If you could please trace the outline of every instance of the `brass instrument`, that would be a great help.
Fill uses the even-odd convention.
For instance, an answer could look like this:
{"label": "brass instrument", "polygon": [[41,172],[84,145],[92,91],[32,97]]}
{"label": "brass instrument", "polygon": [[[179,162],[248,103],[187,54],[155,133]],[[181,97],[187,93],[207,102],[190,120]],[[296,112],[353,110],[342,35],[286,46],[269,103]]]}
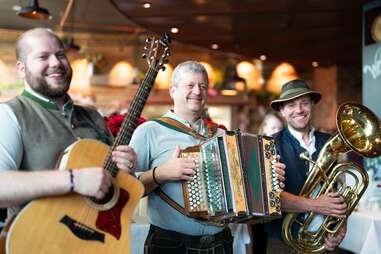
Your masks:
{"label": "brass instrument", "polygon": [[[299,195],[308,198],[317,198],[321,195],[331,192],[337,192],[341,194],[347,204],[346,218],[338,218],[331,216],[327,216],[311,212],[305,213],[288,213],[283,220],[282,236],[286,243],[299,252],[306,253],[320,253],[324,251],[324,239],[328,233],[332,234],[336,234],[357,204],[368,185],[368,175],[366,171],[358,165],[351,162],[335,164],[339,154],[352,150],[362,156],[369,157],[378,157],[381,153],[381,139],[380,122],[377,116],[373,112],[363,105],[354,103],[345,103],[340,106],[337,112],[336,118],[336,122],[338,133],[327,142],[320,152],[316,162],[312,162],[313,166],[307,179]],[[352,178],[353,185],[349,185],[341,180],[343,176]],[[300,158],[311,160],[302,154]],[[297,229],[297,233],[292,232],[292,228]]]}

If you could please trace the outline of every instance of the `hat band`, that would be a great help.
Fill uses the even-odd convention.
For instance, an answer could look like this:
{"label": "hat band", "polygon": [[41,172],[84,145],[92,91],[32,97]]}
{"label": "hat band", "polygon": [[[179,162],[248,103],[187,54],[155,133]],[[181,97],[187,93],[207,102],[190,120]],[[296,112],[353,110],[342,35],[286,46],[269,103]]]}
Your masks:
{"label": "hat band", "polygon": [[289,90],[288,90],[284,92],[281,96],[281,98],[283,98],[291,94],[300,93],[307,92],[311,91],[305,88],[294,88]]}

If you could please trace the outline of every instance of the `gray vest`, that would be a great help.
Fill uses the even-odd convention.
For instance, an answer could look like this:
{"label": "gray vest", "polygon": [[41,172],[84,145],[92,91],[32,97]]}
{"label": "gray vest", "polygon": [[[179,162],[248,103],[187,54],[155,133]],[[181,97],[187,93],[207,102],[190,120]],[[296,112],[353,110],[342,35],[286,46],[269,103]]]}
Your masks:
{"label": "gray vest", "polygon": [[11,107],[15,114],[21,128],[21,132],[23,145],[23,155],[21,164],[18,170],[25,170],[23,171],[52,169],[56,167],[57,161],[64,149],[80,138],[87,138],[99,140],[109,145],[112,143],[112,137],[99,113],[92,109],[74,105],[71,115],[66,115],[63,111],[56,109],[48,109],[44,107],[37,102],[24,96],[19,96],[6,103]]}

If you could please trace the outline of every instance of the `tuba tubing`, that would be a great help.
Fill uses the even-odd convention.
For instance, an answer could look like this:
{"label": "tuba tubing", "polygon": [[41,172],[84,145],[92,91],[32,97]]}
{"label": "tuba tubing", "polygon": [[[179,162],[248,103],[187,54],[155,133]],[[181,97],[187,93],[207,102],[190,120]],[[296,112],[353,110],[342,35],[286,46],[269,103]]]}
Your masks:
{"label": "tuba tubing", "polygon": [[[317,214],[313,212],[303,213],[289,213],[284,217],[282,231],[282,235],[285,242],[294,249],[299,252],[306,253],[321,253],[325,250],[324,243],[324,239],[328,233],[332,234],[336,234],[356,206],[367,187],[369,181],[367,172],[357,164],[350,162],[335,164],[339,155],[349,151],[353,151],[364,157],[376,157],[381,155],[381,139],[380,122],[376,115],[366,107],[360,104],[352,103],[344,103],[339,108],[336,117],[336,122],[338,130],[338,134],[328,140],[320,152],[315,163],[308,158],[304,158],[313,163],[313,166],[299,194],[301,196],[308,198],[317,198],[321,195],[335,191],[339,192],[343,197],[347,205],[346,218],[339,218]],[[354,186],[348,186],[340,180],[342,174],[348,174],[356,180]],[[321,225],[312,231],[309,227],[310,223],[317,221]],[[292,229],[299,226],[297,235],[292,235]]]}

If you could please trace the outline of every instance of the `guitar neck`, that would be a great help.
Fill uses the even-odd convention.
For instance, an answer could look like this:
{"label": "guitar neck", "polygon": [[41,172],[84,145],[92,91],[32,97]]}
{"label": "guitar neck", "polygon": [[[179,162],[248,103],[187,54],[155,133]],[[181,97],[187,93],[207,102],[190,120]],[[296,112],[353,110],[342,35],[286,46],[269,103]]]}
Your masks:
{"label": "guitar neck", "polygon": [[158,71],[150,67],[145,76],[140,87],[139,88],[129,106],[127,115],[115,140],[113,147],[114,148],[119,145],[123,145],[128,144],[135,129],[136,129],[138,120],[143,110],[145,104],[149,96],[151,90],[154,84],[155,79],[157,75]]}
{"label": "guitar neck", "polygon": [[121,145],[125,145],[129,144],[131,138],[133,133],[137,126],[138,121],[151,90],[154,84],[155,79],[158,73],[159,72],[155,69],[150,66],[139,88],[129,106],[128,109],[126,118],[125,118],[116,138],[104,163],[104,168],[110,172],[112,176],[116,177],[118,169],[114,163],[111,158],[111,153],[117,146]]}

